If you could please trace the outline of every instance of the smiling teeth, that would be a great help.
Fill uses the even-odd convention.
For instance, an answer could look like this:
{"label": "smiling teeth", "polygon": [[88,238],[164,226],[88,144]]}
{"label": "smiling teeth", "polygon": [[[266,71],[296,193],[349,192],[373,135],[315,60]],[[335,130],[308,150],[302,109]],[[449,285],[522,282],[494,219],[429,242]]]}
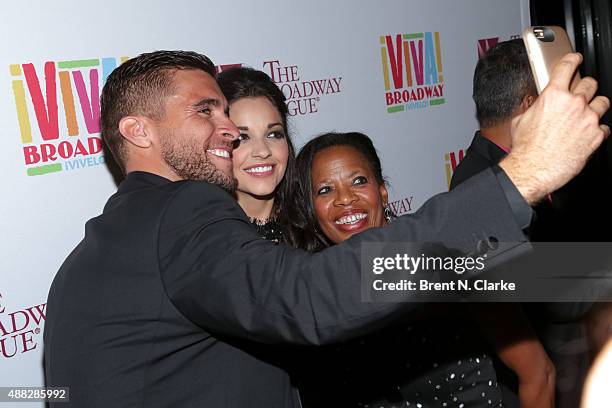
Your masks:
{"label": "smiling teeth", "polygon": [[268,172],[272,170],[272,166],[259,166],[261,167],[255,167],[244,170],[248,173],[261,173]]}
{"label": "smiling teeth", "polygon": [[219,157],[230,158],[230,154],[228,151],[221,149],[208,149],[207,152]]}
{"label": "smiling teeth", "polygon": [[342,217],[335,221],[335,224],[341,225],[346,224],[352,225],[363,219],[367,217],[367,213],[358,213],[360,214],[355,214],[347,216]]}

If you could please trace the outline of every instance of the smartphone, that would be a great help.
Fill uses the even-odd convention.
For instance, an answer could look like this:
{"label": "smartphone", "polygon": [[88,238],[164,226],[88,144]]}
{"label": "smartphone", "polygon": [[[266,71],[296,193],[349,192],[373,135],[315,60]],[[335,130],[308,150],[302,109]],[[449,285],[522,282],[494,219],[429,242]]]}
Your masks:
{"label": "smartphone", "polygon": [[[552,72],[556,64],[564,55],[574,52],[571,43],[567,34],[563,28],[556,26],[534,26],[523,29],[523,38],[538,92],[541,93],[548,83]],[[570,86],[571,90],[581,78],[577,70]]]}

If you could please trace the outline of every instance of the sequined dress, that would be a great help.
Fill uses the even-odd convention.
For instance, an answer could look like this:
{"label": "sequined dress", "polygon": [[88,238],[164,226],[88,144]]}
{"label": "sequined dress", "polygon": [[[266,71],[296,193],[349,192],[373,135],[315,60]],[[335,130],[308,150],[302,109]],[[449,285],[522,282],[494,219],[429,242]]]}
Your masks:
{"label": "sequined dress", "polygon": [[[276,358],[282,359],[292,373],[292,381],[298,386],[303,406],[307,408],[372,408],[413,407],[418,408],[441,407],[472,408],[503,407],[501,393],[491,359],[486,351],[486,346],[477,327],[455,318],[431,318],[415,325],[393,327],[365,337],[336,345],[317,347],[299,347],[289,354],[286,349],[276,354]],[[250,219],[262,238],[278,243],[283,239],[278,221]]]}
{"label": "sequined dress", "polygon": [[264,239],[274,242],[279,243],[282,237],[282,232],[279,223],[274,219],[261,220],[253,218],[250,218],[251,223],[253,224],[256,229],[258,234]]}
{"label": "sequined dress", "polygon": [[492,362],[483,345],[483,341],[471,328],[444,321],[430,321],[423,324],[386,329],[376,334],[337,345],[320,348],[309,348],[304,355],[306,369],[298,370],[297,377],[304,407],[311,408],[336,407],[414,407],[418,408],[437,407],[469,408],[474,407],[502,407],[502,397]]}

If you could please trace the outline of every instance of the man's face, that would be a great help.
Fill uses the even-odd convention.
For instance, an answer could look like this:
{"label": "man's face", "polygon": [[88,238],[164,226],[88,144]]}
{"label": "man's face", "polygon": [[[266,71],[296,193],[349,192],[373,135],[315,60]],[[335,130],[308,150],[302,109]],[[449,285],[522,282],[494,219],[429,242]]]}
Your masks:
{"label": "man's face", "polygon": [[198,70],[177,70],[173,76],[173,94],[165,98],[165,115],[157,124],[159,132],[162,158],[174,173],[181,179],[206,181],[220,186],[229,191],[234,191],[236,183],[232,169],[232,142],[238,137],[239,131],[227,116],[227,102],[214,79],[205,72]]}

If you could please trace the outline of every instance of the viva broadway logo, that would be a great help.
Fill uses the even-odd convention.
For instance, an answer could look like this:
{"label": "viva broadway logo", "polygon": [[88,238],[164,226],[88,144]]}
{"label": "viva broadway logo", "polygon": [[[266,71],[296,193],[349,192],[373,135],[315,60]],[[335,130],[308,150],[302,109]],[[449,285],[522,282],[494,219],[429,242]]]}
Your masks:
{"label": "viva broadway logo", "polygon": [[380,36],[380,48],[387,113],[393,113],[408,110],[419,109],[444,104],[444,83],[442,57],[439,32],[423,32],[419,33]]}
{"label": "viva broadway logo", "polygon": [[107,58],[45,62],[39,72],[33,63],[13,64],[9,66],[19,126],[24,161],[27,175],[33,176],[65,171],[71,171],[97,165],[104,163],[100,133],[100,91],[108,76],[120,64],[129,57],[121,57],[119,61],[115,58]]}
{"label": "viva broadway logo", "polygon": [[446,153],[444,157],[445,157],[445,170],[447,181],[447,187],[450,188],[451,181],[455,171],[459,163],[464,159],[465,155],[465,149],[460,149],[459,151],[455,152]]}

